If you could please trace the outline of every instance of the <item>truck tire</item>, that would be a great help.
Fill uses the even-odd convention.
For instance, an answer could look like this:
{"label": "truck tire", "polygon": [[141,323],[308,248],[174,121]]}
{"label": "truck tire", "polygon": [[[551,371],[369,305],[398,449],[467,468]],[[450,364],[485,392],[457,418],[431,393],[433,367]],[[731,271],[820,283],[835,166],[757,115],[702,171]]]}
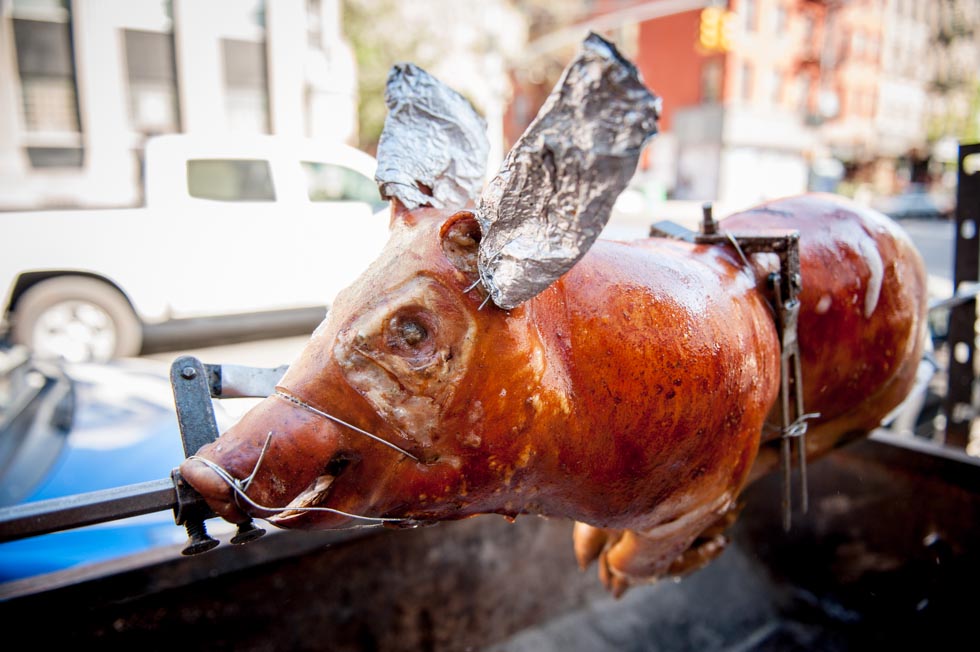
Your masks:
{"label": "truck tire", "polygon": [[108,283],[91,278],[76,276],[62,276],[41,281],[23,293],[16,304],[12,320],[12,340],[32,350],[40,357],[65,359],[70,362],[103,362],[116,358],[139,355],[142,345],[142,325],[126,298]]}

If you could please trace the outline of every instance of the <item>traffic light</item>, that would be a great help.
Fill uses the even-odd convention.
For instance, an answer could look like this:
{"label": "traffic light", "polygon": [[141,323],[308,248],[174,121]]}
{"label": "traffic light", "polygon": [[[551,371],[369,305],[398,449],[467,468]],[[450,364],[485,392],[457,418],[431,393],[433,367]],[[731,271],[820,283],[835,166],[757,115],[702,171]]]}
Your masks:
{"label": "traffic light", "polygon": [[722,51],[728,51],[732,48],[735,26],[735,14],[731,11],[722,11],[719,47]]}
{"label": "traffic light", "polygon": [[711,52],[723,52],[731,49],[734,25],[733,13],[717,6],[711,6],[703,9],[700,14],[699,35],[698,43],[702,49]]}
{"label": "traffic light", "polygon": [[699,45],[704,49],[713,51],[719,49],[721,43],[722,33],[722,28],[723,10],[718,7],[711,6],[703,9],[700,14],[699,37]]}

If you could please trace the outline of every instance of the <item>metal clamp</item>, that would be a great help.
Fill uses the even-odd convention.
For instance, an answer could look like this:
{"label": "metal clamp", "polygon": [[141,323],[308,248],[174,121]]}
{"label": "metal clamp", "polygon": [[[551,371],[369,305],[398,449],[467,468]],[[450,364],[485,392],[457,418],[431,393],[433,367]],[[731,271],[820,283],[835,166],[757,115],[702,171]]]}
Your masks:
{"label": "metal clamp", "polygon": [[[176,411],[185,457],[193,456],[203,446],[216,440],[219,435],[212,398],[263,397],[273,393],[276,384],[285,372],[285,367],[266,369],[232,366],[206,365],[193,356],[183,356],[176,359],[171,367],[170,377],[174,395]],[[208,534],[204,521],[214,516],[210,509],[202,508],[203,500],[175,469],[172,476],[177,495],[177,503],[174,509],[176,523],[184,525],[188,532],[189,542],[182,552],[187,556],[208,551],[218,545],[218,541]],[[230,542],[237,545],[253,541],[266,533],[249,519],[237,524],[238,530]]]}

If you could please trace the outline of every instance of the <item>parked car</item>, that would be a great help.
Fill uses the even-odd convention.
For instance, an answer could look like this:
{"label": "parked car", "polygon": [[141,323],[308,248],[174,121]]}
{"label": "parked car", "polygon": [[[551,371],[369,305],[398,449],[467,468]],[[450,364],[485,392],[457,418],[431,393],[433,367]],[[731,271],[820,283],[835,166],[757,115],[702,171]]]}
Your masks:
{"label": "parked car", "polygon": [[[184,457],[169,380],[169,368],[162,362],[144,359],[78,364],[38,359],[22,347],[0,348],[0,508],[20,504],[167,478]],[[0,583],[134,555],[165,546],[173,546],[176,557],[188,534],[174,523],[173,512],[165,511],[0,544]],[[215,407],[220,429],[226,428],[233,419],[219,404]]]}
{"label": "parked car", "polygon": [[955,208],[950,200],[919,189],[913,190],[896,195],[883,198],[875,207],[882,212],[894,219],[951,219]]}
{"label": "parked car", "polygon": [[60,356],[72,361],[101,360],[134,355],[141,351],[144,326],[179,319],[329,306],[338,291],[350,284],[379,253],[387,239],[388,214],[373,178],[377,162],[370,155],[350,147],[271,137],[204,138],[182,134],[155,137],[146,144],[144,172],[145,206],[133,208],[0,212],[0,228],[6,245],[0,258],[0,334],[7,329],[11,340],[44,355]]}

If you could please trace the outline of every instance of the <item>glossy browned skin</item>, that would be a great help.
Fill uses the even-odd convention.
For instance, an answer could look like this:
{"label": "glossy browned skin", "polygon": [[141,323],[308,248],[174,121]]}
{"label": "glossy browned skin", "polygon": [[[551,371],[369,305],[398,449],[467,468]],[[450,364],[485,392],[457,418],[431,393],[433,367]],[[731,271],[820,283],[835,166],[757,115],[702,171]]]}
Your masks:
{"label": "glossy browned skin", "polygon": [[[281,383],[282,391],[410,451],[419,462],[277,396],[266,399],[199,454],[241,479],[251,474],[270,432],[272,441],[247,495],[261,506],[326,506],[356,515],[438,521],[484,513],[549,515],[577,519],[575,550],[582,565],[599,558],[602,580],[618,594],[631,583],[693,568],[710,560],[725,545],[721,533],[757,457],[761,430],[779,389],[779,349],[770,309],[758,283],[764,261],[747,269],[732,249],[652,239],[630,243],[598,242],[574,268],[540,295],[509,313],[487,304],[481,289],[471,289],[478,229],[470,215],[421,210],[394,215],[392,239],[382,257],[340,297]],[[918,357],[924,310],[924,274],[916,251],[889,228],[856,236],[851,215],[840,232],[826,226],[827,200],[803,197],[777,227],[801,229],[804,255],[801,330],[808,409],[827,410],[823,424],[865,427],[892,408],[908,390]],[[180,471],[219,514],[236,523],[248,512],[289,528],[336,528],[359,523],[347,517],[316,511],[273,514],[235,499],[224,481],[198,461],[187,461]],[[848,303],[871,276],[840,238],[866,237],[863,254],[872,243],[885,262],[882,287],[874,312],[858,321]],[[746,213],[725,223],[740,228],[756,218]],[[855,386],[842,394],[837,388],[844,378]],[[828,293],[832,306],[819,304]],[[835,334],[831,344],[820,332]]]}
{"label": "glossy browned skin", "polygon": [[[806,439],[811,458],[828,452],[841,440],[863,435],[874,429],[905,398],[913,384],[926,340],[927,282],[923,261],[912,242],[896,223],[879,213],[829,195],[806,195],[772,202],[724,219],[723,227],[735,232],[761,228],[799,229],[800,233],[802,289],[799,334],[806,411],[822,415],[812,422]],[[765,449],[752,473],[755,479],[776,464],[774,449]]]}
{"label": "glossy browned skin", "polygon": [[[904,398],[913,386],[926,339],[927,291],[925,269],[920,255],[905,233],[887,217],[836,196],[811,194],[769,202],[721,221],[722,228],[735,233],[751,233],[766,229],[795,230],[800,233],[801,274],[803,282],[798,330],[806,412],[821,415],[810,422],[805,442],[810,460],[817,459],[844,442],[870,433]],[[659,552],[649,536],[577,523],[575,533],[576,555],[583,566],[597,559],[604,582],[617,594],[646,574],[641,561]],[[683,575],[703,566],[725,549],[724,530],[734,518],[734,510],[706,528],[693,544],[672,562],[664,574]],[[748,483],[774,470],[779,463],[778,440],[762,446],[749,477]],[[759,255],[751,258],[761,288],[774,266],[772,256]],[[775,408],[769,424],[779,424]]]}

